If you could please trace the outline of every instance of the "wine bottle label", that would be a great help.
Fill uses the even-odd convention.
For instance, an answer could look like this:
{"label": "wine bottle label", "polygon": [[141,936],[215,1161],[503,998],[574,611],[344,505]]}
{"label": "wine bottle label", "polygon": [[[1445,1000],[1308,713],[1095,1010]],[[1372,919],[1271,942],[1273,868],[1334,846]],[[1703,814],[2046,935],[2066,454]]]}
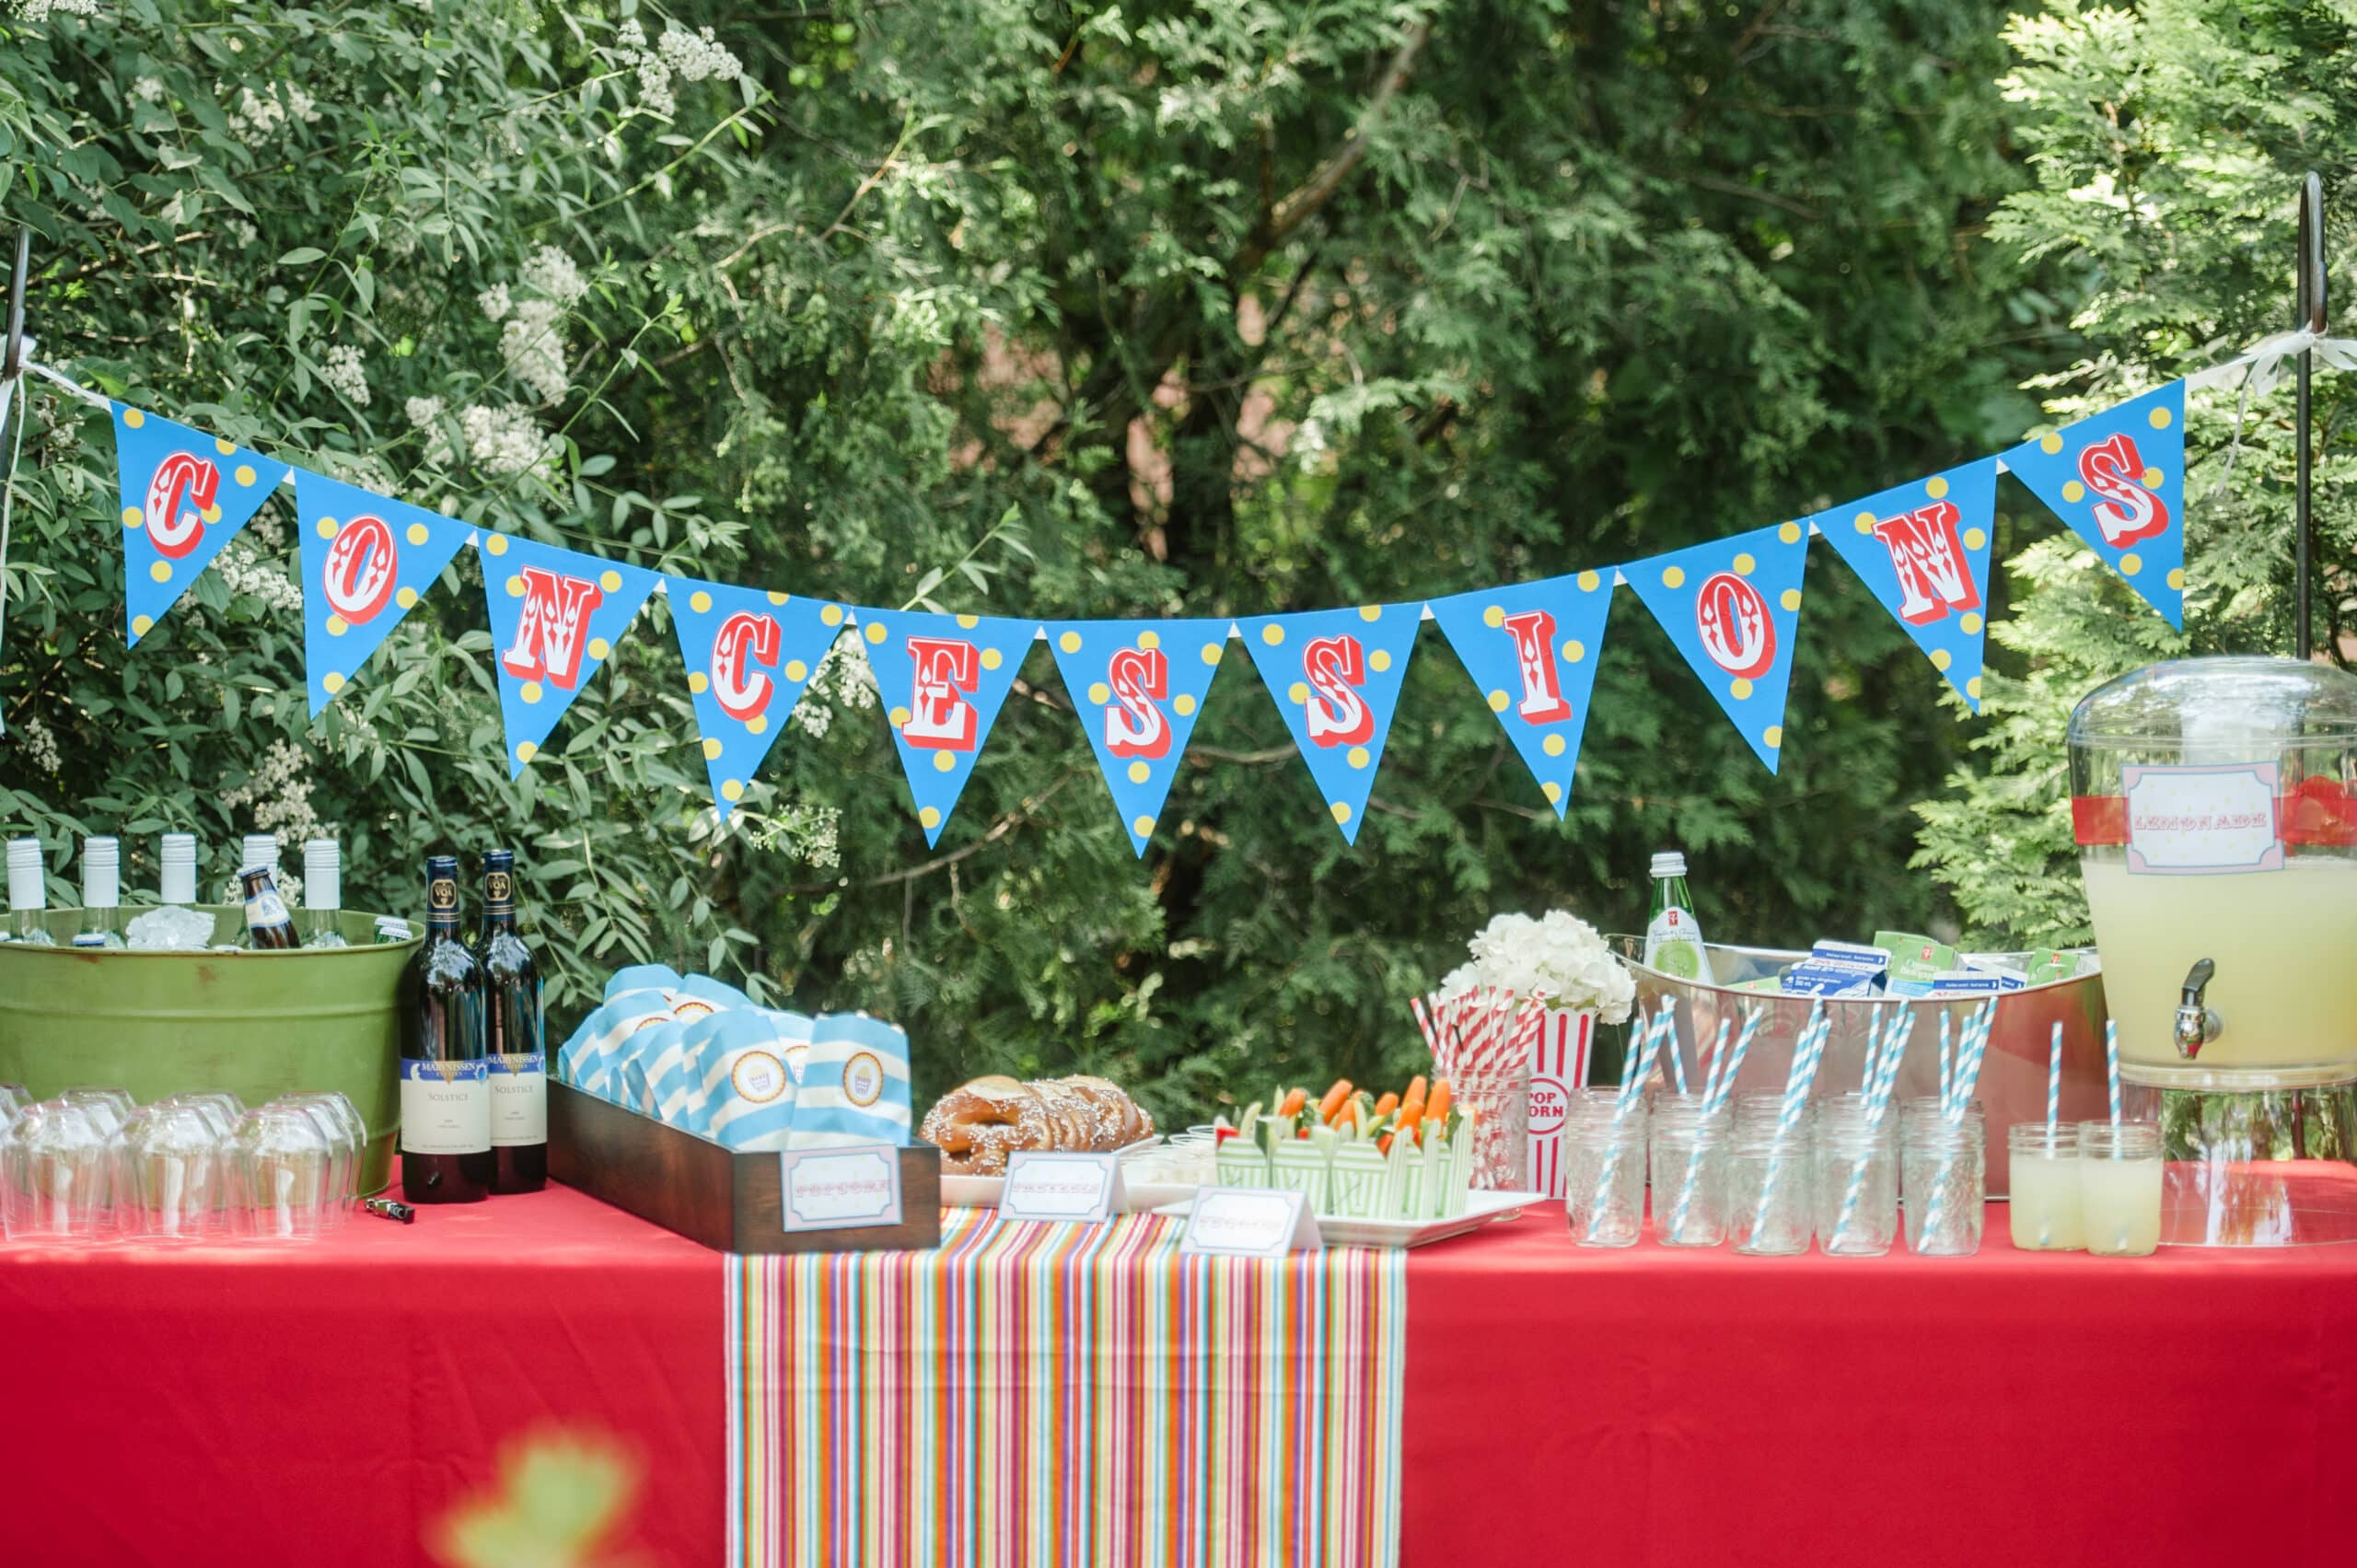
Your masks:
{"label": "wine bottle label", "polygon": [[490,914],[505,914],[514,912],[512,875],[505,871],[488,871],[484,878],[484,891],[486,912]]}
{"label": "wine bottle label", "polygon": [[1642,959],[1648,966],[1679,978],[1695,979],[1702,975],[1701,934],[1690,912],[1673,904],[1666,907],[1648,923]]}
{"label": "wine bottle label", "polygon": [[273,928],[290,923],[290,915],[283,898],[273,889],[262,889],[248,900],[246,906],[248,923],[252,928]]}
{"label": "wine bottle label", "polygon": [[486,1058],[490,1096],[490,1143],[494,1148],[541,1144],[547,1142],[547,1099],[544,1053],[494,1054]]}
{"label": "wine bottle label", "polygon": [[401,1146],[403,1152],[426,1155],[459,1155],[485,1153],[491,1146],[491,1104],[488,1065],[483,1060],[448,1061],[404,1058],[401,1063],[400,1094],[401,1121]]}

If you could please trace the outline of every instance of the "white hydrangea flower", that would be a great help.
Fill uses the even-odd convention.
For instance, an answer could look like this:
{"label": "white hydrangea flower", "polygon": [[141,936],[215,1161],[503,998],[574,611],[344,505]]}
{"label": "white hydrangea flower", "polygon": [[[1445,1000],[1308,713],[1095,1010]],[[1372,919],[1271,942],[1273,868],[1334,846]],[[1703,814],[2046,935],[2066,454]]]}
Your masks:
{"label": "white hydrangea flower", "polygon": [[331,389],[357,407],[366,407],[370,401],[370,393],[366,376],[364,353],[356,344],[336,344],[328,349],[325,365],[320,373],[321,379]]}
{"label": "white hydrangea flower", "polygon": [[1454,995],[1477,985],[1509,989],[1521,997],[1543,996],[1557,1006],[1596,1009],[1607,1023],[1625,1022],[1634,1001],[1634,978],[1609,950],[1594,926],[1565,911],[1553,911],[1538,921],[1521,914],[1501,914],[1468,944],[1474,961],[1454,971],[1443,981],[1443,994]]}
{"label": "white hydrangea flower", "polygon": [[470,459],[488,473],[504,476],[522,473],[542,466],[552,459],[555,443],[540,427],[530,411],[514,403],[496,407],[470,406],[461,411],[460,421]]}

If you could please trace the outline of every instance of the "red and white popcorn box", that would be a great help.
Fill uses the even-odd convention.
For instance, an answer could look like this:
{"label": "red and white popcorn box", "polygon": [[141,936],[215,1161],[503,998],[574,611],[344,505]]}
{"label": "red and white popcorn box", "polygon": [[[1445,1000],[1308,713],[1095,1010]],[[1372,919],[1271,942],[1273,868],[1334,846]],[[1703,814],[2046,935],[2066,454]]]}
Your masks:
{"label": "red and white popcorn box", "polygon": [[1564,1193],[1562,1143],[1571,1093],[1587,1083],[1596,1016],[1596,1011],[1550,1008],[1546,1011],[1532,1048],[1527,1105],[1531,1188],[1544,1196],[1560,1199]]}

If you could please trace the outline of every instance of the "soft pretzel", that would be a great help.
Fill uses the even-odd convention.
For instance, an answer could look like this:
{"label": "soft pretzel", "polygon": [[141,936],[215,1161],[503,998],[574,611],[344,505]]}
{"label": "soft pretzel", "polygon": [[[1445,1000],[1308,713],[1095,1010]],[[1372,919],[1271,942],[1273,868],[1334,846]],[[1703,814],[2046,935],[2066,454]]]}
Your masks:
{"label": "soft pretzel", "polygon": [[944,1096],[925,1116],[919,1135],[945,1151],[945,1168],[954,1174],[1003,1175],[1008,1154],[1019,1150],[1115,1151],[1153,1134],[1154,1121],[1120,1086],[1101,1077],[1083,1075],[1025,1083],[1000,1074],[976,1078]]}

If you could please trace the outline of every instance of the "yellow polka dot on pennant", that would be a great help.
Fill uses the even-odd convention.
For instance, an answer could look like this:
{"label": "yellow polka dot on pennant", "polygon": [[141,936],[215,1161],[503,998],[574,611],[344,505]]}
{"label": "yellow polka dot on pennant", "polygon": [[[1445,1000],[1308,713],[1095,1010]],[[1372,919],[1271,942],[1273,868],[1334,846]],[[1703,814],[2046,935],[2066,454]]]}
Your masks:
{"label": "yellow polka dot on pennant", "polygon": [[150,575],[153,580],[158,583],[168,582],[171,576],[171,568],[168,563],[158,560],[150,566]]}
{"label": "yellow polka dot on pennant", "polygon": [[723,797],[733,804],[740,800],[745,793],[745,784],[740,781],[731,779],[724,782],[720,792]]}
{"label": "yellow polka dot on pennant", "polygon": [[1600,587],[1602,580],[1599,574],[1592,570],[1579,572],[1576,579],[1577,585],[1583,592],[1594,592]]}
{"label": "yellow polka dot on pennant", "polygon": [[807,667],[803,661],[796,659],[788,661],[783,671],[788,680],[800,683],[807,679],[808,672]]}
{"label": "yellow polka dot on pennant", "polygon": [[1082,646],[1082,639],[1078,632],[1067,630],[1059,636],[1059,646],[1065,654],[1077,654]]}
{"label": "yellow polka dot on pennant", "polygon": [[406,531],[407,541],[413,546],[424,546],[430,536],[426,524],[420,523],[412,523]]}
{"label": "yellow polka dot on pennant", "polygon": [[1782,734],[1781,726],[1769,726],[1762,733],[1762,742],[1771,749],[1781,749]]}
{"label": "yellow polka dot on pennant", "polygon": [[1501,689],[1492,691],[1488,695],[1488,704],[1493,712],[1502,713],[1509,706],[1511,700],[1507,692]]}
{"label": "yellow polka dot on pennant", "polygon": [[2155,429],[2166,428],[2172,422],[2173,414],[2168,408],[2156,408],[2149,414],[2149,423]]}
{"label": "yellow polka dot on pennant", "polygon": [[941,812],[936,808],[929,806],[920,809],[919,818],[921,825],[928,830],[938,827],[942,820]]}
{"label": "yellow polka dot on pennant", "polygon": [[611,652],[610,645],[605,639],[593,637],[588,641],[586,651],[591,659],[603,661]]}
{"label": "yellow polka dot on pennant", "polygon": [[1304,682],[1296,681],[1291,684],[1288,690],[1288,700],[1295,704],[1305,704],[1310,696],[1308,686]]}
{"label": "yellow polka dot on pennant", "polygon": [[933,766],[936,772],[945,773],[954,771],[958,765],[956,754],[946,750],[937,750],[934,757]]}
{"label": "yellow polka dot on pennant", "polygon": [[1181,692],[1172,699],[1173,710],[1181,716],[1190,716],[1195,712],[1197,704],[1195,698],[1190,694]]}
{"label": "yellow polka dot on pennant", "polygon": [[1981,695],[1982,682],[1980,678],[1975,677],[1968,680],[1966,687],[1967,694],[1977,701]]}
{"label": "yellow polka dot on pennant", "polygon": [[1151,650],[1159,649],[1159,638],[1158,633],[1149,629],[1140,632],[1136,645],[1143,649]]}
{"label": "yellow polka dot on pennant", "polygon": [[396,589],[395,600],[400,609],[405,610],[414,608],[418,600],[419,597],[415,590],[405,586]]}
{"label": "yellow polka dot on pennant", "polygon": [[890,724],[895,727],[904,726],[911,716],[909,709],[903,706],[894,706],[888,715]]}
{"label": "yellow polka dot on pennant", "polygon": [[1952,666],[1952,656],[1947,649],[1935,649],[1931,651],[1929,658],[1935,669],[1945,672]]}
{"label": "yellow polka dot on pennant", "polygon": [[688,679],[688,685],[691,693],[702,694],[709,689],[709,678],[704,672],[690,672]]}
{"label": "yellow polka dot on pennant", "polygon": [[2039,444],[2041,450],[2049,455],[2059,454],[2062,449],[2064,443],[2063,437],[2058,433],[2050,433],[2041,437]]}
{"label": "yellow polka dot on pennant", "polygon": [[782,607],[790,602],[791,595],[781,591],[770,590],[766,596],[769,603],[773,606]]}
{"label": "yellow polka dot on pennant", "polygon": [[2169,587],[2180,591],[2184,588],[2186,578],[2183,568],[2176,568],[2167,573],[2166,581]]}
{"label": "yellow polka dot on pennant", "polygon": [[1559,802],[1562,796],[1562,786],[1556,782],[1549,781],[1542,784],[1542,791],[1547,800],[1551,804]]}
{"label": "yellow polka dot on pennant", "polygon": [[[144,520],[142,509],[138,507],[126,507],[122,510],[121,520],[125,528],[134,528],[140,527]],[[328,525],[331,531],[332,524]]]}
{"label": "yellow polka dot on pennant", "polygon": [[1364,770],[1369,763],[1372,758],[1369,749],[1363,746],[1352,748],[1345,756],[1348,763],[1353,770]]}
{"label": "yellow polka dot on pennant", "polygon": [[2125,576],[2132,577],[2140,573],[2142,563],[2140,556],[2133,552],[2123,553],[2118,563],[2118,570]]}
{"label": "yellow polka dot on pennant", "polygon": [[702,741],[702,751],[706,761],[716,761],[721,755],[724,748],[720,739],[708,738]]}
{"label": "yellow polka dot on pennant", "polygon": [[1135,834],[1142,838],[1150,836],[1155,827],[1155,819],[1146,815],[1140,815],[1133,819],[1132,827]]}
{"label": "yellow polka dot on pennant", "polygon": [[758,736],[765,732],[768,721],[765,714],[756,714],[744,721],[747,731],[750,734]]}
{"label": "yellow polka dot on pennant", "polygon": [[1542,749],[1547,755],[1558,757],[1563,754],[1567,748],[1567,741],[1561,734],[1550,734],[1545,738],[1542,743]]}
{"label": "yellow polka dot on pennant", "polygon": [[1801,590],[1794,588],[1789,588],[1782,591],[1780,597],[1780,604],[1788,613],[1799,610],[1803,598]]}
{"label": "yellow polka dot on pennant", "polygon": [[1280,645],[1283,642],[1285,633],[1283,626],[1271,623],[1263,627],[1261,637],[1264,645],[1271,646]]}
{"label": "yellow polka dot on pennant", "polygon": [[220,507],[216,505],[203,507],[200,514],[206,525],[217,525],[220,521],[222,514]]}
{"label": "yellow polka dot on pennant", "polygon": [[2147,467],[2141,475],[2142,485],[2148,489],[2156,491],[2162,487],[2165,482],[2164,471],[2155,467]]}
{"label": "yellow polka dot on pennant", "polygon": [[1584,643],[1575,639],[1565,641],[1562,647],[1562,656],[1567,663],[1576,664],[1584,660],[1585,652]]}
{"label": "yellow polka dot on pennant", "polygon": [[1800,523],[1788,521],[1779,528],[1779,537],[1781,541],[1786,544],[1797,543],[1802,537],[1803,530]]}
{"label": "yellow polka dot on pennant", "polygon": [[1368,656],[1369,668],[1376,673],[1386,672],[1390,667],[1392,657],[1387,650],[1376,649]]}
{"label": "yellow polka dot on pennant", "polygon": [[820,619],[823,624],[830,626],[841,625],[844,619],[844,610],[841,606],[830,604],[823,607],[820,611]]}
{"label": "yellow polka dot on pennant", "polygon": [[1749,575],[1756,568],[1756,559],[1747,552],[1739,552],[1732,562],[1733,570],[1739,575]]}
{"label": "yellow polka dot on pennant", "polygon": [[2062,487],[2061,493],[2066,502],[2076,503],[2082,500],[2085,494],[2084,486],[2079,482],[2074,480],[2066,482]]}
{"label": "yellow polka dot on pennant", "polygon": [[1141,760],[1132,761],[1126,771],[1128,777],[1132,784],[1145,784],[1151,775],[1151,769],[1148,763]]}
{"label": "yellow polka dot on pennant", "polygon": [[1382,607],[1375,605],[1365,605],[1359,607],[1358,612],[1363,621],[1373,622],[1379,621],[1383,612]]}
{"label": "yellow polka dot on pennant", "polygon": [[1963,542],[1968,550],[1980,550],[1986,542],[1987,537],[1984,531],[1978,528],[1971,528],[1967,529],[1963,537]]}
{"label": "yellow polka dot on pennant", "polygon": [[599,587],[607,593],[615,593],[620,591],[622,586],[622,579],[619,572],[609,570],[599,575]]}
{"label": "yellow polka dot on pennant", "polygon": [[1747,700],[1752,694],[1753,687],[1752,683],[1747,678],[1736,678],[1732,681],[1730,689],[1732,697],[1736,700]]}
{"label": "yellow polka dot on pennant", "polygon": [[1926,493],[1931,498],[1937,499],[1946,496],[1949,487],[1945,478],[1934,476],[1926,482]]}
{"label": "yellow polka dot on pennant", "polygon": [[1978,634],[1981,630],[1983,623],[1981,616],[1976,612],[1967,612],[1960,617],[1959,625],[1966,635]]}
{"label": "yellow polka dot on pennant", "polygon": [[528,740],[517,744],[515,750],[515,754],[518,762],[528,764],[537,754],[538,749],[535,743]]}
{"label": "yellow polka dot on pennant", "polygon": [[325,628],[331,636],[341,636],[348,631],[348,624],[341,615],[331,613],[326,618]]}
{"label": "yellow polka dot on pennant", "polygon": [[142,427],[145,418],[143,412],[136,409],[126,409],[122,414],[122,421],[126,426],[135,429]]}
{"label": "yellow polka dot on pennant", "polygon": [[521,598],[525,592],[525,583],[520,575],[512,575],[505,580],[505,588],[510,598]]}
{"label": "yellow polka dot on pennant", "polygon": [[1224,656],[1224,644],[1213,642],[1204,644],[1201,651],[1202,661],[1208,666],[1215,666],[1220,663]]}
{"label": "yellow polka dot on pennant", "polygon": [[700,589],[693,592],[689,598],[691,610],[698,613],[705,613],[711,610],[713,601],[708,592]]}
{"label": "yellow polka dot on pennant", "polygon": [[879,622],[871,621],[865,624],[864,634],[870,645],[879,645],[886,640],[888,634],[884,626]]}
{"label": "yellow polka dot on pennant", "polygon": [[323,675],[321,680],[322,689],[331,695],[339,693],[344,688],[345,679],[341,673],[331,671]]}
{"label": "yellow polka dot on pennant", "polygon": [[216,437],[215,443],[217,454],[226,457],[235,454],[236,448],[235,444],[226,439]]}
{"label": "yellow polka dot on pennant", "polygon": [[233,477],[238,484],[244,487],[250,487],[256,482],[257,475],[251,465],[240,465],[234,471]]}
{"label": "yellow polka dot on pennant", "polygon": [[997,670],[1002,665],[1004,659],[1000,650],[996,648],[985,648],[981,655],[981,664],[985,670]]}
{"label": "yellow polka dot on pennant", "polygon": [[1856,515],[1853,524],[1856,532],[1861,535],[1868,535],[1874,531],[1876,520],[1871,512],[1861,512]]}
{"label": "yellow polka dot on pennant", "polygon": [[508,548],[508,539],[503,535],[494,533],[488,536],[484,540],[483,547],[486,552],[493,556],[503,555]]}
{"label": "yellow polka dot on pennant", "polygon": [[1662,581],[1665,586],[1673,589],[1681,587],[1685,579],[1685,575],[1681,567],[1672,566],[1664,571]]}
{"label": "yellow polka dot on pennant", "polygon": [[1484,625],[1492,629],[1502,628],[1504,618],[1504,611],[1502,606],[1492,605],[1485,608],[1482,617]]}
{"label": "yellow polka dot on pennant", "polygon": [[135,618],[132,623],[132,628],[134,635],[144,636],[152,629],[154,622],[151,617],[143,615]]}
{"label": "yellow polka dot on pennant", "polygon": [[1092,683],[1087,690],[1088,700],[1094,704],[1101,705],[1109,702],[1111,697],[1110,687],[1102,681]]}
{"label": "yellow polka dot on pennant", "polygon": [[1353,814],[1352,807],[1346,803],[1337,801],[1330,803],[1329,812],[1334,821],[1339,825],[1346,824],[1351,820]]}
{"label": "yellow polka dot on pennant", "polygon": [[518,694],[522,702],[528,704],[537,704],[544,695],[544,689],[540,683],[536,681],[525,681],[519,689]]}
{"label": "yellow polka dot on pennant", "polygon": [[962,629],[971,630],[979,625],[979,618],[976,614],[961,613],[955,616],[956,623]]}

